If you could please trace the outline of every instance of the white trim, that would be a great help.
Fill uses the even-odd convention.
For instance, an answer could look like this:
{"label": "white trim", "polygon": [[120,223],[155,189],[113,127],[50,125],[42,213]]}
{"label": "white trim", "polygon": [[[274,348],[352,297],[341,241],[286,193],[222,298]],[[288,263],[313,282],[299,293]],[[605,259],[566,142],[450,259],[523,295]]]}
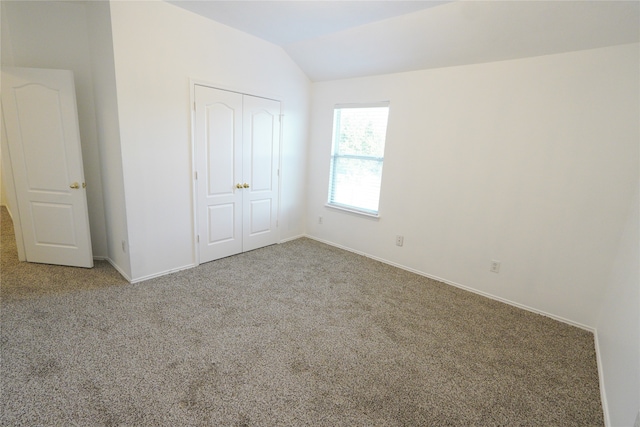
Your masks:
{"label": "white trim", "polygon": [[280,223],[282,219],[282,190],[283,186],[282,173],[283,160],[284,124],[284,108],[283,101],[280,99],[279,104],[280,108],[278,126],[279,124],[278,145],[278,156],[277,175],[278,195],[278,199],[276,217],[276,225],[277,241],[280,241],[281,232],[282,228]]}
{"label": "white trim", "polygon": [[163,271],[163,272],[153,274],[141,277],[131,280],[129,280],[131,284],[133,284],[149,280],[155,278],[175,273],[180,271],[187,270],[193,268],[197,266],[196,264],[190,264],[177,268]]}
{"label": "white trim", "polygon": [[604,379],[604,374],[600,348],[598,336],[597,329],[594,329],[594,338],[595,348],[599,382],[600,393],[605,427],[610,427],[611,423],[610,416],[606,394]]}
{"label": "white trim", "polygon": [[[2,133],[0,137],[2,156],[1,155],[2,177],[4,186],[6,202],[6,206],[12,219],[13,224],[18,256],[18,260],[22,262],[27,261],[26,256],[25,247],[23,239],[22,226],[19,214],[17,195],[13,173],[13,168],[8,143],[8,137],[6,133],[6,128],[4,116],[4,112],[0,104],[0,125]],[[15,210],[13,213],[9,206],[12,206]]]}
{"label": "white trim", "polygon": [[518,308],[548,317],[593,333],[595,334],[595,328],[537,309],[482,291],[436,276],[381,258],[340,245],[314,237],[307,234],[305,237],[354,253],[358,254],[413,273],[468,291]]}
{"label": "white trim", "polygon": [[200,177],[196,178],[197,169],[196,168],[196,155],[195,126],[196,111],[195,86],[199,82],[191,78],[189,81],[189,92],[190,96],[189,103],[190,131],[191,168],[190,172],[191,174],[192,214],[192,220],[193,228],[192,232],[193,248],[193,261],[195,266],[200,265],[200,254],[198,234],[198,218],[197,210],[198,206],[197,195],[197,187]]}
{"label": "white trim", "polygon": [[285,243],[291,241],[306,237],[310,237],[304,234],[299,234],[301,235],[298,235],[280,240],[279,244]]}
{"label": "white trim", "polygon": [[338,205],[327,203],[326,202],[325,207],[326,207],[340,211],[362,216],[366,217],[370,219],[379,220],[380,218],[379,214],[376,214],[358,210],[354,208],[355,209],[352,209]]}
{"label": "white trim", "polygon": [[133,283],[131,278],[110,258],[106,258],[106,261],[119,273],[130,283]]}
{"label": "white trim", "polygon": [[191,77],[189,80],[191,89],[196,85],[205,86],[210,88],[222,90],[262,98],[270,99],[276,101],[282,102],[283,96],[276,94],[263,92],[259,90],[247,90],[236,87],[218,83],[208,80]]}

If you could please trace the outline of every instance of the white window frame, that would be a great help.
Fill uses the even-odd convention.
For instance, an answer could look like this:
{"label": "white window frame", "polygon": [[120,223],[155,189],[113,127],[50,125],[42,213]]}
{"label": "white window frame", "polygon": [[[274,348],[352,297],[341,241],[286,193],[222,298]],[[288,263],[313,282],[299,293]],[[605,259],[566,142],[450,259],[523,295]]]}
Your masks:
{"label": "white window frame", "polygon": [[[334,180],[335,174],[334,165],[336,158],[360,158],[364,160],[375,160],[381,163],[381,170],[384,163],[384,151],[382,157],[351,155],[344,155],[336,154],[336,152],[339,129],[339,125],[336,120],[336,110],[351,108],[378,108],[382,107],[390,109],[390,101],[381,101],[383,102],[365,103],[335,104],[334,108],[333,123],[332,143],[330,165],[329,186],[326,207],[359,215],[375,219],[379,219],[380,206],[378,202],[378,209],[374,211],[364,208],[360,208],[356,206],[346,205],[331,201],[332,193],[332,189],[335,183]],[[387,132],[385,134],[385,150],[386,146]],[[387,116],[387,131],[388,133],[388,114]],[[381,186],[379,192],[379,199],[381,195]],[[382,170],[380,178],[382,181]]]}

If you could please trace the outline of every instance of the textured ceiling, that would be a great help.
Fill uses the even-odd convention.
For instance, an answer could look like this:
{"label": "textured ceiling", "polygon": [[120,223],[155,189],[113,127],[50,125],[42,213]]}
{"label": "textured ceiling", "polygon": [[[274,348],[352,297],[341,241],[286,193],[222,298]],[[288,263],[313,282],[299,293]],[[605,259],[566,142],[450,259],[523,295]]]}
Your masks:
{"label": "textured ceiling", "polygon": [[595,48],[640,41],[640,1],[517,1],[424,1],[202,1],[177,0],[171,3],[281,46],[313,81],[317,81],[520,58]]}

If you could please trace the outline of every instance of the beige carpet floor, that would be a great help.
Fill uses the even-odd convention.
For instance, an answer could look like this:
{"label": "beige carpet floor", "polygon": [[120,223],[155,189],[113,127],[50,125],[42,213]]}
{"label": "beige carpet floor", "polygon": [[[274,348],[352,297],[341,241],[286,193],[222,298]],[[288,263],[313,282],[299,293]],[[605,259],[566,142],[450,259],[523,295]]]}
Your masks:
{"label": "beige carpet floor", "polygon": [[133,285],[125,283],[107,263],[100,263],[92,270],[17,263],[10,221],[2,210],[0,424],[7,426],[524,426],[603,426],[593,335],[589,332],[537,315],[308,239],[300,239],[202,265],[196,268]]}

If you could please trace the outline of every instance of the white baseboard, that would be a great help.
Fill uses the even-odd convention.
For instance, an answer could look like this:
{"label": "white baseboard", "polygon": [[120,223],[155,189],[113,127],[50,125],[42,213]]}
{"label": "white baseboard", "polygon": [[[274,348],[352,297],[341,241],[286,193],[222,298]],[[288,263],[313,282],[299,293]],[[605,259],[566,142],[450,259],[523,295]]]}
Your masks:
{"label": "white baseboard", "polygon": [[608,402],[606,396],[606,392],[604,380],[604,374],[599,342],[597,330],[594,330],[594,340],[599,381],[600,394],[601,398],[601,402],[603,410],[604,421],[605,427],[610,427],[611,425],[610,416],[608,406]]}
{"label": "white baseboard", "polygon": [[304,234],[300,234],[300,235],[295,236],[280,240],[279,244],[280,243],[283,243],[299,239],[305,237],[310,237]]}
{"label": "white baseboard", "polygon": [[110,265],[130,283],[132,283],[132,281],[130,277],[111,259],[108,257],[104,259],[110,264]]}
{"label": "white baseboard", "polygon": [[[191,264],[181,267],[160,272],[134,279],[132,279],[125,274],[113,261],[108,258],[105,258],[120,274],[132,284],[141,282],[166,275],[185,270],[196,267],[200,264]],[[308,236],[302,234],[281,240],[279,243],[283,243]],[[98,259],[95,256],[94,259]]]}
{"label": "white baseboard", "polygon": [[140,277],[135,279],[129,280],[131,284],[138,283],[152,279],[181,271],[193,268],[197,266],[196,264],[191,264],[173,269],[163,271],[163,272],[156,273],[149,275]]}

